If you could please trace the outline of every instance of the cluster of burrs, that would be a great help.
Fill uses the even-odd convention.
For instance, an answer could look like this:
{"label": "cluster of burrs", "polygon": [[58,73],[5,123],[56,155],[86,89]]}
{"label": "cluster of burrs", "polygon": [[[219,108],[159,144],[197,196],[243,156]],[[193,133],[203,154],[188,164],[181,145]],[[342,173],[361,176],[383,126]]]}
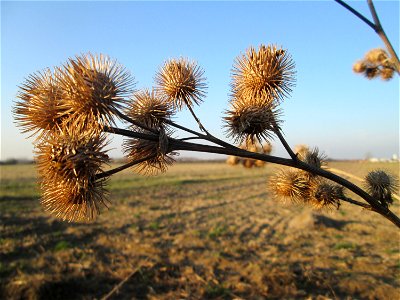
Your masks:
{"label": "cluster of burrs", "polygon": [[[316,150],[292,154],[280,131],[280,111],[278,107],[294,85],[294,63],[287,51],[277,47],[261,45],[258,49],[252,47],[236,59],[232,72],[230,108],[226,111],[224,119],[227,135],[242,147],[238,148],[211,135],[204,127],[194,113],[193,106],[201,103],[206,93],[204,71],[193,61],[183,58],[167,60],[156,73],[154,87],[135,91],[133,78],[125,68],[107,56],[87,54],[71,58],[63,65],[30,75],[21,86],[14,110],[15,119],[25,132],[31,132],[35,137],[35,155],[42,192],[41,202],[47,210],[63,220],[74,221],[93,220],[100,212],[102,207],[108,205],[106,183],[111,175],[130,166],[138,174],[155,175],[166,170],[173,163],[175,150],[186,150],[228,154],[237,153],[250,158],[246,164],[254,166],[257,162],[249,153],[260,154],[265,161],[269,161],[271,149],[266,146],[274,135],[278,136],[292,157],[291,165],[302,160],[310,171],[322,168],[323,159]],[[309,172],[290,169],[277,174],[270,183],[275,195],[298,202],[302,201],[318,207],[339,206],[344,196],[342,186],[334,185]],[[369,173],[367,180],[369,193],[387,206],[391,201],[391,194],[394,189],[394,179],[385,173]],[[129,162],[123,166],[103,171],[109,160],[106,148],[108,134],[124,134],[123,150]],[[199,125],[201,133],[184,127],[172,121],[171,116],[183,109],[188,109]],[[173,129],[179,129],[196,135],[194,137],[178,139],[172,138]],[[188,139],[202,139],[216,144],[221,147],[209,147],[205,145],[189,143]],[[129,124],[129,128],[121,129],[116,127],[116,118]]]}
{"label": "cluster of burrs", "polygon": [[396,68],[395,70],[394,60],[390,58],[388,54],[385,50],[380,48],[376,48],[371,50],[367,52],[362,60],[356,62],[353,66],[353,71],[357,73],[363,74],[366,78],[371,79],[377,78],[379,77],[383,80],[387,81],[393,78]]}

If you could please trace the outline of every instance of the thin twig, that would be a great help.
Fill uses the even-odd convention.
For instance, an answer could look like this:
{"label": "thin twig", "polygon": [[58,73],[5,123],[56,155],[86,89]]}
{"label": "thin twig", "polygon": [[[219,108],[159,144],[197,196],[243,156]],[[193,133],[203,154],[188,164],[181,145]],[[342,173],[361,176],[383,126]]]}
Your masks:
{"label": "thin twig", "polygon": [[359,18],[369,26],[375,31],[376,31],[376,27],[375,27],[374,23],[373,23],[364,16],[357,11],[349,5],[343,1],[341,0],[333,0],[344,7]]}
{"label": "thin twig", "polygon": [[297,161],[298,159],[297,155],[295,154],[286,141],[282,134],[280,130],[277,126],[275,126],[276,128],[275,132],[278,137],[286,150],[290,156],[293,160],[293,161]]}
{"label": "thin twig", "polygon": [[398,57],[394,49],[385,32],[382,26],[376,11],[373,3],[372,0],[368,0],[367,2],[372,16],[375,24],[375,31],[379,36],[385,44],[394,62],[396,70],[396,71],[400,76],[400,62]]}
{"label": "thin twig", "polygon": [[117,293],[120,288],[136,273],[141,269],[148,260],[147,258],[146,261],[136,268],[130,273],[120,282],[106,295],[101,298],[101,300],[106,300],[110,299],[113,294]]}
{"label": "thin twig", "polygon": [[360,202],[347,197],[341,197],[341,200],[355,205],[363,207],[364,209],[373,210],[371,206],[371,205]]}
{"label": "thin twig", "polygon": [[100,173],[95,176],[95,179],[99,179],[103,178],[108,177],[121,171],[140,163],[153,158],[157,155],[150,155],[150,156],[132,161],[129,162],[123,165],[104,172]]}
{"label": "thin twig", "polygon": [[194,119],[195,119],[198,124],[199,127],[201,131],[205,132],[208,135],[210,135],[208,131],[206,129],[202,124],[200,120],[196,115],[193,110],[191,106],[187,103],[187,106]]}

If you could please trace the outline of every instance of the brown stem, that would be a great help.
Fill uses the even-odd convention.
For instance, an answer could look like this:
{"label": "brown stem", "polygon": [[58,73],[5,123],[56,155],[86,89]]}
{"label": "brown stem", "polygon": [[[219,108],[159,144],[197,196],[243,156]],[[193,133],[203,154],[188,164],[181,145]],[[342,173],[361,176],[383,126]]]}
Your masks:
{"label": "brown stem", "polygon": [[278,137],[286,150],[294,162],[298,160],[297,156],[292,150],[286,141],[277,125],[274,127],[276,128],[275,132]]}
{"label": "brown stem", "polygon": [[195,135],[200,138],[211,142],[224,147],[231,148],[236,148],[236,147],[230,144],[219,139],[207,132],[207,135],[200,133],[180,125],[173,122],[173,121],[168,120],[166,123],[174,127],[182,130]]}
{"label": "brown stem", "polygon": [[194,112],[191,106],[187,103],[186,103],[189,110],[193,117],[196,121],[197,122],[200,129],[200,130],[204,132],[208,135],[211,135],[208,132],[202,124],[201,122]]}
{"label": "brown stem", "polygon": [[126,115],[122,113],[117,109],[114,110],[114,111],[117,115],[118,116],[122,119],[133,125],[137,126],[138,127],[146,130],[150,132],[157,133],[157,131],[156,130],[145,125],[135,120],[134,120]]}
{"label": "brown stem", "polygon": [[372,209],[371,205],[360,202],[347,197],[342,197],[341,200],[355,205],[360,206],[366,209],[371,210],[372,210]]}
{"label": "brown stem", "polygon": [[372,0],[368,0],[368,5],[375,24],[375,31],[379,36],[385,44],[391,56],[394,61],[395,69],[396,67],[396,71],[400,76],[400,62],[398,57],[384,30],[382,26],[376,11],[373,3]]}
{"label": "brown stem", "polygon": [[95,177],[95,179],[101,179],[107,177],[108,177],[121,171],[140,163],[153,158],[156,155],[152,155],[150,156],[132,161],[127,163],[123,165],[112,169],[98,174]]}

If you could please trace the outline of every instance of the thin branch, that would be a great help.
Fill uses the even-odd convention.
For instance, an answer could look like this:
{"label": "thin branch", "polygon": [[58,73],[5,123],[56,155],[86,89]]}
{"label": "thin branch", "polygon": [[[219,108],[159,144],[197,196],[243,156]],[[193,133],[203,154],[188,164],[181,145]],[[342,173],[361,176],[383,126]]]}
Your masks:
{"label": "thin branch", "polygon": [[199,139],[203,139],[199,137],[187,137],[186,138],[182,138],[178,139],[181,141],[185,141]]}
{"label": "thin branch", "polygon": [[342,197],[341,200],[355,205],[363,207],[365,209],[369,210],[373,210],[371,206],[371,205],[360,202],[347,197]]}
{"label": "thin branch", "polygon": [[298,160],[297,156],[290,147],[283,136],[280,130],[277,126],[274,127],[276,128],[275,132],[278,137],[286,150],[294,162]]}
{"label": "thin branch", "polygon": [[381,24],[378,16],[373,3],[372,0],[368,0],[367,2],[372,16],[375,24],[375,31],[379,36],[385,44],[391,56],[394,61],[396,71],[400,76],[400,62],[398,57],[384,30]]}
{"label": "thin branch", "polygon": [[167,120],[166,123],[174,127],[187,132],[195,135],[202,139],[209,141],[215,144],[219,145],[223,147],[230,148],[238,148],[234,146],[217,138],[209,133],[207,133],[207,135],[200,133],[185,127],[175,123],[173,121],[169,120]]}
{"label": "thin branch", "polygon": [[112,175],[124,170],[135,165],[145,161],[151,159],[155,157],[155,155],[152,155],[150,156],[132,161],[123,165],[104,172],[100,173],[95,176],[95,179],[100,179],[111,176]]}
{"label": "thin branch", "polygon": [[114,111],[117,115],[118,116],[122,119],[133,125],[137,126],[138,127],[154,133],[158,133],[157,132],[156,130],[145,125],[135,120],[134,120],[126,115],[122,113],[117,109],[114,110]]}
{"label": "thin branch", "polygon": [[357,11],[349,5],[343,1],[341,0],[333,0],[344,7],[359,18],[369,26],[375,31],[376,31],[376,28],[374,23],[373,23],[364,16]]}
{"label": "thin branch", "polygon": [[202,124],[201,122],[194,112],[192,108],[188,103],[187,106],[194,119],[195,119],[198,124],[199,127],[201,131],[205,132],[207,135],[211,135],[209,133]]}
{"label": "thin branch", "polygon": [[104,126],[103,129],[104,132],[112,133],[124,136],[135,138],[148,140],[155,141],[159,141],[159,137],[158,135],[142,133],[141,132],[137,132],[124,129],[116,128],[114,127]]}
{"label": "thin branch", "polygon": [[206,135],[200,133],[185,127],[180,125],[176,123],[171,120],[166,120],[165,123],[170,125],[174,127],[187,132],[199,136],[197,137],[206,138]]}

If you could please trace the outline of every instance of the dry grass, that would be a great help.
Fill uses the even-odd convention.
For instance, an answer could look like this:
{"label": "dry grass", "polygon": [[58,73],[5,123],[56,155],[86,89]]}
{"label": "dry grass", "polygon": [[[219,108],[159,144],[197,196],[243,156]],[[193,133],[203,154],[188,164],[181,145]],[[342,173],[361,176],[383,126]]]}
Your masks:
{"label": "dry grass", "polygon": [[[170,168],[167,173],[156,177],[142,177],[126,171],[114,176],[109,187],[113,204],[110,210],[104,213],[93,224],[68,224],[51,218],[39,205],[35,171],[31,165],[1,166],[0,218],[0,298],[21,299],[85,299],[100,298],[108,293],[120,282],[128,278],[111,299],[272,299],[292,298],[383,299],[395,299],[400,291],[400,251],[398,228],[379,216],[346,204],[338,211],[314,212],[307,208],[277,203],[267,193],[266,178],[277,171],[273,165],[251,170],[228,166],[223,163],[179,163]],[[400,164],[365,164],[349,162],[331,163],[331,166],[361,177],[371,169],[378,168],[396,171]],[[393,206],[396,213],[400,213],[399,201]]]}

